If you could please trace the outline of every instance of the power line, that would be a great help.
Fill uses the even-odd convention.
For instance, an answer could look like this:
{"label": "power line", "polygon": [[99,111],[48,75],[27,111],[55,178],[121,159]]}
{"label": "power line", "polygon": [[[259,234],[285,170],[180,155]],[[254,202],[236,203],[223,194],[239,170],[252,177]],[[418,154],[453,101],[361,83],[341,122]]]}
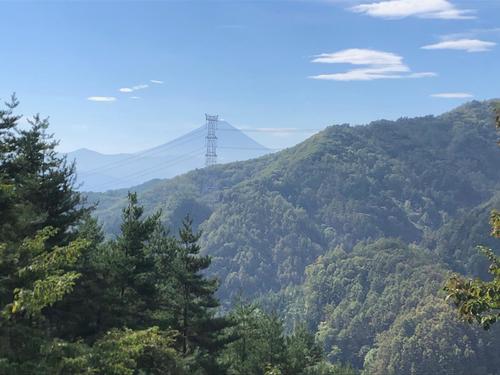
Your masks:
{"label": "power line", "polygon": [[175,148],[185,143],[190,140],[196,136],[197,138],[197,133],[201,133],[205,130],[201,127],[200,127],[183,136],[165,144],[159,146],[153,147],[154,148],[139,153],[140,155],[151,152],[155,152],[158,150],[163,150],[165,146],[169,146],[169,148]]}
{"label": "power line", "polygon": [[100,190],[108,186],[112,187],[117,181],[120,182],[127,183],[137,179],[150,173],[154,171],[160,171],[164,169],[172,166],[179,163],[193,158],[200,155],[203,148],[194,150],[186,154],[181,155],[175,158],[170,160],[168,163],[164,163],[160,166],[154,166],[150,168],[137,172],[119,178],[115,178],[113,181],[101,184],[98,184],[95,188]]}
{"label": "power line", "polygon": [[218,146],[218,148],[224,149],[228,149],[247,150],[253,150],[270,151],[270,152],[274,151],[278,151],[284,149],[282,148],[275,148],[257,147],[240,147],[222,146]]}
{"label": "power line", "polygon": [[[162,145],[157,147],[131,155],[123,159],[116,160],[94,168],[81,172],[88,175],[97,174],[101,172],[127,164],[136,160],[139,160],[145,156],[152,156],[164,150],[166,145]],[[319,131],[323,129],[262,129],[257,128],[253,129],[239,129],[235,128],[231,129],[226,128],[224,129],[219,128],[218,131],[238,131],[247,132],[270,133],[303,133]],[[183,139],[173,144],[167,144],[169,150],[176,148],[191,141],[194,138],[203,131],[203,128],[199,128],[192,132]],[[249,147],[248,148],[242,147],[229,147],[219,146],[219,148],[232,149],[245,149],[249,150],[258,149],[274,151],[281,150],[279,149],[255,148]]]}
{"label": "power line", "polygon": [[[83,171],[81,173],[90,174],[94,174],[124,165],[128,164],[130,161],[139,160],[145,155],[150,156],[154,155],[163,150],[164,145],[135,154],[131,155],[124,159],[117,160],[89,170]],[[170,146],[169,149],[172,149],[187,143],[197,136],[196,132],[197,133],[202,131],[204,129],[196,129],[184,139],[173,146]]]}
{"label": "power line", "polygon": [[[295,133],[314,132],[321,131],[322,129],[260,128],[248,129],[226,128],[218,129],[217,125],[218,121],[218,115],[213,116],[206,114],[206,122],[207,120],[206,128],[207,132],[205,137],[206,143],[205,164],[207,168],[217,163],[217,137],[215,133],[216,130],[225,131],[254,132],[265,133]],[[179,141],[175,141],[141,152],[133,154],[123,159],[117,160],[86,171],[82,171],[82,175],[90,175],[105,171],[112,168],[116,168],[158,153],[163,151],[167,151],[181,146],[195,139],[204,129],[199,127]],[[175,157],[160,165],[153,166],[122,177],[118,177],[109,182],[97,185],[98,190],[108,186],[112,187],[117,182],[126,183],[156,171],[160,171],[177,163],[191,159],[203,149],[198,149]],[[278,148],[272,149],[264,147],[246,147],[218,146],[223,149],[254,150],[272,152],[282,150]],[[207,177],[206,188],[207,191],[212,190],[214,186],[213,176],[210,172]]]}
{"label": "power line", "polygon": [[240,128],[242,129],[236,128],[222,128],[217,130],[222,131],[232,131],[249,132],[272,133],[311,133],[318,132],[323,130],[325,129],[295,129],[285,128],[281,129],[277,128],[270,129],[262,128]]}

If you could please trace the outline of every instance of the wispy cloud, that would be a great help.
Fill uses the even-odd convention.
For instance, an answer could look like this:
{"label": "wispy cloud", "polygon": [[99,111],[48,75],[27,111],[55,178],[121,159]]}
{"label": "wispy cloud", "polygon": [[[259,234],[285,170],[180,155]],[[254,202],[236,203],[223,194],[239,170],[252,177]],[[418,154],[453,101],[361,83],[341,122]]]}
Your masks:
{"label": "wispy cloud", "polygon": [[430,96],[435,98],[454,99],[458,99],[471,98],[475,96],[469,93],[457,92],[451,92],[449,93],[439,93],[430,95]]}
{"label": "wispy cloud", "polygon": [[120,92],[125,93],[130,93],[139,90],[145,89],[149,87],[149,85],[147,84],[139,84],[141,85],[137,85],[130,87],[124,87],[119,89]]}
{"label": "wispy cloud", "polygon": [[149,81],[154,84],[162,84],[165,82],[161,80],[155,80],[153,79]]}
{"label": "wispy cloud", "polygon": [[137,100],[141,98],[138,96],[131,96],[130,99],[132,99]]}
{"label": "wispy cloud", "polygon": [[346,72],[311,76],[312,79],[342,81],[365,81],[381,79],[423,78],[436,76],[435,72],[425,72],[413,73],[409,67],[403,63],[403,57],[393,53],[367,49],[348,49],[333,53],[326,53],[315,56],[312,62],[317,63],[345,64],[365,66],[361,68],[352,69]]}
{"label": "wispy cloud", "polygon": [[106,96],[91,96],[87,98],[87,100],[97,102],[112,102],[116,101],[116,97]]}
{"label": "wispy cloud", "polygon": [[473,15],[474,10],[458,8],[448,0],[387,0],[373,3],[362,4],[349,8],[355,12],[360,13],[375,17],[390,19],[399,19],[407,17],[412,17],[442,19],[471,19],[476,17]]}
{"label": "wispy cloud", "polygon": [[443,35],[440,39],[444,40],[469,39],[473,39],[477,38],[481,35],[497,36],[500,35],[500,27],[493,27],[491,28],[478,28],[470,29],[466,31],[462,32]]}
{"label": "wispy cloud", "polygon": [[453,50],[462,50],[470,53],[479,52],[483,52],[490,51],[496,44],[495,42],[485,41],[477,39],[456,39],[454,40],[444,40],[438,43],[428,45],[421,47],[422,49],[433,50],[440,50],[444,49]]}

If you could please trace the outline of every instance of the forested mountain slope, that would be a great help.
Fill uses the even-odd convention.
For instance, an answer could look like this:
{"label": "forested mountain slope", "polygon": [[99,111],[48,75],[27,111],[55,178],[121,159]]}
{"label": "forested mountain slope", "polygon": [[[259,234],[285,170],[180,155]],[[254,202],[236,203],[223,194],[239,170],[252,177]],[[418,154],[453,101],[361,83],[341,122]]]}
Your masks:
{"label": "forested mountain slope", "polygon": [[[383,237],[399,238],[405,242],[421,242],[450,220],[462,216],[461,210],[468,210],[489,200],[500,183],[500,155],[494,141],[495,136],[490,103],[474,101],[438,117],[403,118],[396,121],[377,121],[365,126],[331,126],[301,144],[276,154],[250,161],[216,166],[212,171],[197,170],[171,180],[151,182],[134,188],[149,212],[161,208],[166,222],[175,225],[179,215],[189,212],[204,231],[203,250],[215,258],[211,269],[222,281],[221,296],[227,298],[241,290],[248,294],[274,291],[303,280],[304,268],[320,255],[339,244],[352,248],[359,240],[373,240]],[[111,234],[116,231],[120,210],[124,203],[126,189],[97,195],[89,194],[90,201],[100,201],[97,214]],[[217,190],[209,194],[203,193],[203,184],[209,171],[217,177]]]}
{"label": "forested mountain slope", "polygon": [[[349,363],[371,375],[430,374],[497,375],[498,328],[485,332],[457,320],[453,311],[444,301],[443,282],[451,271],[485,276],[487,261],[475,249],[476,244],[490,243],[488,221],[490,210],[500,206],[500,151],[497,146],[491,103],[474,101],[442,115],[392,121],[377,121],[365,126],[332,126],[295,147],[251,161],[216,166],[212,169],[197,170],[171,180],[155,181],[134,188],[150,213],[162,208],[164,221],[175,229],[184,214],[190,213],[203,232],[202,249],[214,258],[209,271],[220,279],[219,296],[227,307],[238,295],[258,299],[265,308],[279,311],[290,329],[305,321],[331,361]],[[89,201],[99,201],[97,214],[110,235],[116,232],[126,190],[89,195]],[[203,187],[209,172],[216,176],[217,188],[208,194]]]}

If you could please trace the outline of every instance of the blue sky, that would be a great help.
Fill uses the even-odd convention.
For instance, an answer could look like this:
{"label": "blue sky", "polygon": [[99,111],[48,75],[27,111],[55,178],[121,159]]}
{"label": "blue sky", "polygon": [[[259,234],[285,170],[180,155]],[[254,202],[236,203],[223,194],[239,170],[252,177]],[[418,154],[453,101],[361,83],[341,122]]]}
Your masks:
{"label": "blue sky", "polygon": [[[500,96],[500,0],[424,0],[226,1],[187,1],[0,1],[1,21],[0,98],[5,99],[15,90],[22,103],[20,110],[25,114],[39,113],[50,117],[52,130],[61,141],[61,150],[67,151],[84,147],[107,153],[136,151],[165,142],[204,124],[204,112],[217,113],[238,128],[316,129],[338,123],[361,124],[375,119],[440,113],[471,99],[481,100]],[[288,132],[254,132],[250,135],[268,147],[279,148],[294,144],[309,134],[296,131]]]}

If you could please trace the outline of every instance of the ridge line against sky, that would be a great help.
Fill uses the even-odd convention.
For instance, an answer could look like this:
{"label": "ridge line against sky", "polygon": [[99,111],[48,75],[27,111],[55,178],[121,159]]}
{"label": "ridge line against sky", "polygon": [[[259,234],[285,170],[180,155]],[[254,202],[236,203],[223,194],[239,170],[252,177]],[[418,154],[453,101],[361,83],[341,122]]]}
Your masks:
{"label": "ridge line against sky", "polygon": [[[0,99],[16,91],[22,103],[21,110],[26,114],[40,112],[51,116],[52,129],[62,141],[63,151],[85,147],[106,153],[131,152],[173,139],[203,124],[205,112],[219,113],[239,128],[319,128],[334,123],[366,123],[374,119],[442,113],[467,100],[497,97],[500,80],[496,65],[500,58],[498,47],[500,36],[500,2],[493,0],[476,1],[464,0],[322,0],[318,1],[247,1],[241,2],[207,1],[138,3],[134,2],[3,2],[6,20],[0,27],[4,33],[17,31],[15,41],[6,41],[3,48],[10,59],[2,61]],[[283,148],[304,139],[299,133],[269,134],[250,134],[259,142],[270,148]],[[40,59],[35,65],[33,55]]]}

